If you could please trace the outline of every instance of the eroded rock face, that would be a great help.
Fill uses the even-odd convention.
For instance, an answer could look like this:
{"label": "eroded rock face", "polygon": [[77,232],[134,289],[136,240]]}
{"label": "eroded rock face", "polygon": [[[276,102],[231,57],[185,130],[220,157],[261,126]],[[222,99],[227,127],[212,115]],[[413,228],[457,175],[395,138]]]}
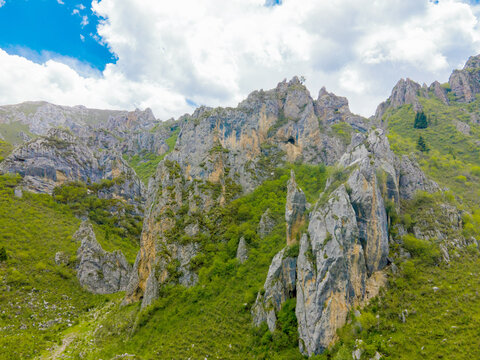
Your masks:
{"label": "eroded rock face", "polygon": [[417,83],[407,78],[399,80],[393,89],[391,94],[389,98],[378,106],[376,112],[375,119],[380,122],[385,112],[389,107],[396,108],[406,104],[411,104],[416,112],[422,111],[422,107],[417,97],[422,87]]}
{"label": "eroded rock face", "polygon": [[81,285],[89,291],[98,294],[107,294],[125,290],[131,273],[131,268],[122,252],[118,250],[112,253],[106,252],[97,241],[91,224],[86,220],[81,225],[78,231],[74,234],[73,239],[81,243],[77,253],[78,266],[77,267],[77,277]]}
{"label": "eroded rock face", "polygon": [[478,55],[469,58],[469,59],[462,70],[454,70],[449,79],[449,83],[452,91],[456,96],[457,101],[462,102],[470,102],[475,100],[476,94],[480,93],[480,55]]}
{"label": "eroded rock face", "polygon": [[239,263],[244,263],[248,258],[248,249],[244,237],[241,237],[237,248],[236,258],[241,262]]}
{"label": "eroded rock face", "polygon": [[447,96],[447,92],[445,88],[444,89],[438,81],[435,81],[430,85],[429,90],[433,92],[436,97],[442,101],[445,105],[449,105],[449,101]]}
{"label": "eroded rock face", "polygon": [[387,258],[389,249],[388,242],[388,225],[384,202],[379,189],[374,167],[368,167],[362,170],[358,169],[354,170],[347,182],[351,190],[351,203],[354,208],[357,219],[357,224],[359,231],[358,236],[363,248],[368,273],[370,274],[383,268],[387,263]]}
{"label": "eroded rock face", "polygon": [[106,186],[99,190],[98,196],[102,198],[110,198],[121,197],[131,204],[138,205],[142,202],[145,190],[143,184],[135,173],[118,154],[113,151],[94,152],[77,137],[69,131],[55,128],[49,130],[46,136],[35,139],[15,149],[0,165],[0,172],[18,174],[22,176],[22,184],[23,188],[33,192],[51,194],[56,186],[69,182],[79,181],[89,184],[98,183],[105,179],[112,180],[117,179],[110,186]]}
{"label": "eroded rock face", "polygon": [[[359,126],[364,120],[349,113],[347,104],[330,94],[320,95],[321,100],[314,101],[299,79],[295,77],[289,82],[283,81],[274,89],[267,91],[254,91],[236,108],[215,109],[200,107],[191,115],[184,116],[176,122],[179,130],[178,139],[174,149],[160,164],[149,185],[146,207],[146,215],[141,240],[140,257],[126,298],[127,302],[140,300],[146,290],[147,279],[153,267],[159,285],[172,281],[192,285],[196,280],[196,273],[190,270],[189,262],[201,249],[195,237],[209,235],[209,230],[198,221],[194,224],[182,224],[183,215],[188,214],[189,221],[198,217],[209,216],[210,210],[216,206],[221,206],[242,193],[250,192],[273,174],[276,166],[284,161],[291,162],[300,159],[307,163],[314,164],[324,163],[331,164],[338,160],[347,147],[331,130],[327,122],[321,126],[317,112],[328,113],[335,110],[337,103],[342,103],[342,118],[351,117]],[[290,220],[290,240],[294,241],[301,222],[305,204],[301,191],[297,191],[292,197]],[[271,226],[265,217],[259,232],[266,234]],[[195,229],[194,234],[187,234],[187,229]]]}
{"label": "eroded rock face", "polygon": [[355,212],[344,185],[332,193],[327,203],[315,208],[312,214],[308,230],[309,236],[305,235],[301,239],[299,255],[297,263],[297,297],[296,314],[299,328],[300,346],[302,353],[310,355],[320,353],[334,341],[337,329],[345,324],[348,312],[351,307],[362,300],[364,295],[367,276],[367,270],[362,246],[358,240],[359,231]]}
{"label": "eroded rock face", "polygon": [[420,190],[430,192],[434,192],[440,190],[439,186],[433,181],[428,179],[423,172],[419,167],[415,160],[410,159],[410,157],[403,155],[399,165],[400,171],[399,181],[400,187],[400,194],[401,198],[409,200],[413,198],[416,192],[416,191]]}
{"label": "eroded rock face", "polygon": [[259,293],[255,303],[252,308],[252,312],[254,325],[259,326],[261,323],[266,321],[270,331],[274,332],[276,323],[276,313],[280,310],[282,305],[286,300],[295,296],[296,288],[296,258],[290,257],[284,257],[286,249],[284,249],[275,255],[270,266],[264,286],[264,293]]}
{"label": "eroded rock face", "polygon": [[271,232],[275,225],[275,221],[272,216],[271,213],[270,209],[267,209],[262,216],[259,222],[257,232],[260,237],[263,238],[269,234]]}
{"label": "eroded rock face", "polygon": [[306,198],[304,193],[298,186],[295,180],[295,175],[292,169],[290,179],[287,184],[287,194],[285,218],[287,230],[286,228],[287,245],[292,245],[297,242],[297,235],[299,235],[299,231],[305,222]]}

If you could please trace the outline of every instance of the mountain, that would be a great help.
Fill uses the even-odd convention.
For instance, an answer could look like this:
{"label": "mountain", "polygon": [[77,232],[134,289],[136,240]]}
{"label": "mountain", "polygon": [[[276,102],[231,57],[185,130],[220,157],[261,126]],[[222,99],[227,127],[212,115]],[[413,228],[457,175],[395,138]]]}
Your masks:
{"label": "mountain", "polygon": [[298,77],[280,82],[275,89],[254,91],[235,108],[200,108],[175,120],[159,122],[150,110],[129,112],[64,107],[45,103],[29,103],[0,107],[0,133],[3,137],[0,184],[2,208],[0,246],[2,289],[6,295],[0,302],[1,353],[4,358],[154,359],[159,358],[271,358],[286,359],[475,358],[480,348],[471,339],[477,338],[480,284],[478,280],[480,220],[480,58],[471,56],[462,70],[455,70],[446,84],[419,85],[410,79],[401,79],[370,120],[350,112],[347,99],[321,89],[314,99]]}

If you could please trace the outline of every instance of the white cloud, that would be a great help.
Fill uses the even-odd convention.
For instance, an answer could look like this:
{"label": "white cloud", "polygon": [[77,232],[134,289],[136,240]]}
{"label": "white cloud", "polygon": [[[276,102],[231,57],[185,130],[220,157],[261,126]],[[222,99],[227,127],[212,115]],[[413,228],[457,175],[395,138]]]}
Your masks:
{"label": "white cloud", "polygon": [[84,35],[80,34],[80,38],[83,43],[85,40],[85,39]]}
{"label": "white cloud", "polygon": [[0,8],[5,5],[5,0],[0,0]]}
{"label": "white cloud", "polygon": [[[148,0],[92,1],[92,9],[103,18],[97,33],[89,35],[107,45],[118,57],[117,63],[109,65],[100,77],[82,77],[64,65],[49,61],[42,65],[25,63],[25,59],[12,57],[4,53],[0,58],[0,103],[37,99],[47,96],[49,101],[68,104],[81,103],[90,106],[129,108],[136,106],[151,106],[157,115],[166,118],[191,110],[185,99],[210,106],[226,105],[233,106],[254,89],[274,87],[277,82],[297,74],[305,76],[314,97],[321,86],[326,85],[328,90],[349,97],[353,111],[369,116],[373,114],[377,104],[388,96],[392,87],[400,77],[409,77],[421,82],[446,81],[452,69],[461,65],[469,56],[480,52],[479,6],[454,0],[445,0],[438,3],[414,0],[392,0],[388,2],[361,0],[354,2],[347,0],[285,0],[281,6],[264,7],[265,0],[196,0],[168,1]],[[1,91],[2,84],[16,84],[14,91]],[[37,72],[33,78],[19,76],[29,71]],[[8,76],[8,81],[3,81],[1,76]],[[57,75],[63,80],[54,80]],[[58,65],[62,70],[54,71]],[[26,67],[22,72],[14,71]],[[12,78],[14,72],[19,79]]]}
{"label": "white cloud", "polygon": [[87,16],[82,16],[82,20],[81,23],[82,27],[83,27],[89,24],[89,21]]}
{"label": "white cloud", "polygon": [[86,7],[82,4],[80,4],[76,5],[77,8],[81,10],[84,10],[85,8]]}
{"label": "white cloud", "polygon": [[78,15],[79,14],[79,10],[78,9],[74,9],[72,12],[72,15]]}
{"label": "white cloud", "polygon": [[64,1],[60,0],[57,0],[57,3],[61,5],[64,5]]}

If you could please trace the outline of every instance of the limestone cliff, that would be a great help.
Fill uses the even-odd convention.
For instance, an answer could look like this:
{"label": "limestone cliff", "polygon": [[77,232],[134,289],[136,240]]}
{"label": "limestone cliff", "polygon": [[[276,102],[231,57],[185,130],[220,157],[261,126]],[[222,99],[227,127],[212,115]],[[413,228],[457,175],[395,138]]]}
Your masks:
{"label": "limestone cliff", "polygon": [[[209,236],[208,221],[203,221],[216,206],[221,206],[242,193],[249,192],[271,176],[275,168],[285,162],[302,161],[313,164],[325,163],[334,164],[346,150],[346,144],[331,130],[331,125],[343,121],[350,121],[360,132],[368,128],[363,118],[350,113],[346,100],[321,90],[318,100],[314,100],[297,77],[288,82],[283,81],[274,89],[267,91],[255,91],[235,108],[199,108],[191,115],[185,115],[176,122],[180,131],[174,150],[160,163],[156,173],[149,184],[144,225],[141,240],[141,248],[126,298],[127,302],[143,299],[145,293],[153,293],[146,287],[151,273],[155,268],[155,278],[159,285],[172,281],[187,285],[196,284],[197,276],[189,265],[190,261],[201,249],[200,236]],[[293,214],[290,232],[294,239],[303,220],[301,214]],[[329,116],[335,112],[335,119]]]}

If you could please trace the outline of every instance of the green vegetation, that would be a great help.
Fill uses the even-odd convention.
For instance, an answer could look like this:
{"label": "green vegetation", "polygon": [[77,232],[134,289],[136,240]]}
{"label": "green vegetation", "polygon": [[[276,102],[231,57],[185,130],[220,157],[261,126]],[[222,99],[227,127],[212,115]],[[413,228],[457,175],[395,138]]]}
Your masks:
{"label": "green vegetation", "polygon": [[149,180],[155,172],[159,163],[163,160],[166,155],[173,151],[175,145],[178,137],[179,129],[177,128],[168,139],[164,140],[170,149],[161,155],[159,155],[147,152],[143,152],[137,155],[131,156],[124,155],[123,157],[135,171],[142,181],[147,185]]}
{"label": "green vegetation", "polygon": [[331,126],[331,127],[335,135],[341,139],[344,144],[349,145],[351,141],[351,136],[354,131],[354,130],[351,125],[345,122],[340,122],[338,123]]}
{"label": "green vegetation", "polygon": [[422,152],[427,152],[428,150],[428,148],[425,142],[425,141],[422,136],[419,136],[417,143],[417,149]]}
{"label": "green vegetation", "polygon": [[11,145],[8,143],[1,140],[0,141],[0,162],[4,160],[11,152],[13,149],[12,145]]}
{"label": "green vegetation", "polygon": [[[290,168],[295,169],[297,182],[302,189],[309,189],[307,196],[314,200],[323,189],[328,171],[324,166],[290,165],[286,168],[277,169],[273,180],[268,180],[251,193],[235,200],[224,207],[216,207],[208,214],[198,214],[201,224],[209,229],[210,236],[201,242],[202,250],[191,263],[199,274],[199,284],[191,288],[172,285],[162,288],[160,298],[148,308],[140,311],[139,304],[123,307],[116,306],[111,309],[111,313],[102,320],[83,323],[71,330],[76,332],[86,328],[96,329],[95,336],[83,335],[68,349],[74,357],[83,351],[85,359],[109,358],[122,353],[134,353],[143,359],[172,358],[212,358],[247,359],[303,359],[298,349],[294,300],[286,302],[279,314],[278,328],[272,335],[265,326],[253,329],[250,309],[263,285],[272,258],[286,244],[284,215],[286,196],[286,185],[290,175]],[[261,215],[268,209],[277,224],[269,235],[262,239],[257,236],[257,228]],[[239,239],[244,236],[249,248],[249,259],[241,265],[235,258]],[[298,248],[292,247],[289,251],[293,253],[298,252]]]}
{"label": "green vegetation", "polygon": [[[467,104],[453,102],[448,106],[432,96],[430,99],[420,98],[424,113],[429,117],[429,126],[425,129],[414,129],[411,125],[411,119],[416,116],[411,105],[406,105],[396,109],[390,109],[384,116],[384,120],[387,124],[389,131],[388,137],[393,151],[399,155],[409,154],[415,151],[420,136],[424,139],[428,151],[419,151],[416,155],[422,169],[440,185],[448,187],[455,195],[471,205],[480,205],[480,150],[480,126],[472,121],[472,117],[480,115],[480,100]],[[456,122],[462,122],[468,124],[470,128],[470,134],[466,135],[457,130]]]}
{"label": "green vegetation", "polygon": [[[101,305],[111,297],[97,296],[88,293],[81,288],[76,278],[74,269],[76,251],[79,245],[72,240],[72,235],[78,228],[80,220],[75,217],[68,206],[55,202],[52,197],[24,192],[22,199],[13,196],[13,189],[20,179],[12,176],[0,176],[0,246],[2,259],[0,263],[0,327],[1,331],[0,342],[0,359],[27,359],[38,355],[41,350],[58,342],[62,331],[77,323],[80,316],[93,307]],[[55,265],[55,254],[60,251],[65,252],[69,260],[67,265]],[[96,226],[97,233],[102,229]]]}
{"label": "green vegetation", "polygon": [[133,206],[128,204],[123,200],[117,199],[103,199],[98,197],[97,192],[112,186],[117,182],[122,181],[122,178],[113,180],[104,180],[100,183],[87,186],[83,183],[79,182],[66,183],[61,186],[54,189],[53,198],[57,203],[64,204],[72,213],[78,217],[88,217],[93,223],[98,235],[97,238],[99,242],[106,251],[112,251],[118,249],[122,250],[127,259],[130,263],[134,262],[138,249],[139,239],[142,228],[142,217],[136,214]]}
{"label": "green vegetation", "polygon": [[7,143],[16,145],[18,144],[22,144],[24,141],[20,134],[22,132],[32,138],[36,138],[37,136],[29,131],[28,125],[23,124],[17,120],[16,122],[0,124],[0,133]]}
{"label": "green vegetation", "polygon": [[415,115],[414,126],[415,129],[425,129],[428,127],[428,123],[427,118],[424,112],[422,110],[421,112],[417,112]]}

